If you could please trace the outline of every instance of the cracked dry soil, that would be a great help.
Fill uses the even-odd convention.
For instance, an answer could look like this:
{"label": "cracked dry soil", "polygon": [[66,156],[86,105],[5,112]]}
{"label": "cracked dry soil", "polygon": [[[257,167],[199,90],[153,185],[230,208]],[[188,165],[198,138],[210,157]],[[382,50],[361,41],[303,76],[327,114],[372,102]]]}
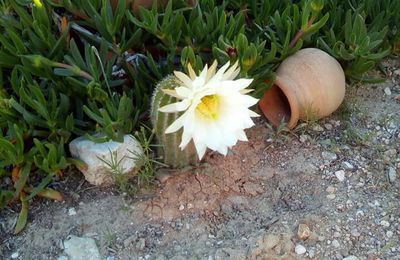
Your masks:
{"label": "cracked dry soil", "polygon": [[[9,259],[13,253],[18,253],[18,259],[55,259],[63,254],[63,241],[70,235],[94,237],[103,259],[344,259],[357,259],[400,259],[400,75],[399,64],[392,61],[383,64],[389,78],[384,84],[349,86],[344,105],[332,116],[315,123],[303,124],[290,133],[270,130],[263,119],[258,119],[255,127],[247,131],[249,142],[239,143],[227,158],[210,152],[202,165],[173,172],[162,170],[158,187],[141,193],[134,197],[121,195],[114,189],[94,188],[85,183],[79,173],[72,173],[54,187],[63,191],[66,199],[61,203],[37,200],[31,205],[29,223],[21,235],[15,237],[12,232],[17,216],[18,208],[11,207],[0,211],[0,258]],[[338,171],[344,171],[344,180],[338,177]],[[307,227],[308,234],[304,235],[301,227]],[[306,249],[304,253],[296,249],[300,246]],[[68,214],[72,208],[76,211],[75,215]],[[391,95],[387,94],[386,88],[391,89]]]}

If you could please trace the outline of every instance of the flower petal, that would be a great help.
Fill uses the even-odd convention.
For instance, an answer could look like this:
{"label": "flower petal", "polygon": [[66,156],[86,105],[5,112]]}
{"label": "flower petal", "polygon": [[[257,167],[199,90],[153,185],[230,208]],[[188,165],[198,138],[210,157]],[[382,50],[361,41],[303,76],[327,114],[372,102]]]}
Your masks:
{"label": "flower petal", "polygon": [[187,99],[185,99],[180,102],[178,102],[166,105],[160,108],[159,107],[159,111],[166,113],[170,113],[183,111],[187,109],[190,105],[190,101]]}
{"label": "flower petal", "polygon": [[190,63],[189,62],[188,67],[189,75],[192,80],[194,80],[196,78],[196,74],[193,69]]}
{"label": "flower petal", "polygon": [[167,134],[175,132],[181,128],[184,124],[186,117],[186,113],[184,113],[184,114],[174,121],[165,131],[166,135]]}
{"label": "flower petal", "polygon": [[210,81],[215,82],[221,81],[221,79],[222,79],[225,72],[228,68],[230,66],[230,62],[228,62],[220,68],[216,73],[215,76],[211,79],[210,80]]}
{"label": "flower petal", "polygon": [[236,61],[234,65],[229,68],[224,74],[221,79],[222,80],[233,80],[240,72],[240,68],[238,68],[238,61]]}
{"label": "flower petal", "polygon": [[218,64],[216,60],[214,60],[213,64],[212,64],[207,73],[206,78],[206,82],[207,82],[215,75],[217,66]]}
{"label": "flower petal", "polygon": [[162,89],[163,92],[168,95],[174,97],[181,99],[182,98],[177,92],[175,89]]}
{"label": "flower petal", "polygon": [[174,75],[186,86],[189,88],[192,88],[192,80],[185,74],[179,71],[174,71]]}

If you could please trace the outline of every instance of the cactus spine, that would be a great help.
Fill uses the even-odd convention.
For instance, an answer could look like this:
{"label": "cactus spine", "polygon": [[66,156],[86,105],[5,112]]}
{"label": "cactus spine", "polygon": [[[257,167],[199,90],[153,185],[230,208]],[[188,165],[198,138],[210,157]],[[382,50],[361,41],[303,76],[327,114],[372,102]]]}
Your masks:
{"label": "cactus spine", "polygon": [[166,94],[161,89],[173,89],[178,86],[175,76],[171,75],[161,81],[157,86],[154,92],[151,105],[151,119],[158,143],[160,146],[158,150],[159,155],[161,155],[166,164],[174,168],[181,168],[189,165],[193,165],[197,163],[197,154],[192,140],[183,151],[178,147],[180,146],[183,129],[173,133],[165,134],[166,128],[172,124],[183,112],[169,113],[165,113],[158,111],[159,108],[166,105],[177,102],[177,99]]}

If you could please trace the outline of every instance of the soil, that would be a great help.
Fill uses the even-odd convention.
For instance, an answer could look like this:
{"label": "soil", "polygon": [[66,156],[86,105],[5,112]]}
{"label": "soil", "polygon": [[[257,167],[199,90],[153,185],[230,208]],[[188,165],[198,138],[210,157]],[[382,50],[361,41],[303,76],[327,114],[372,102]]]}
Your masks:
{"label": "soil", "polygon": [[55,259],[64,254],[63,241],[70,235],[94,238],[103,259],[341,259],[354,255],[360,259],[400,259],[400,65],[393,60],[383,64],[389,79],[384,83],[367,85],[357,84],[348,87],[345,102],[335,114],[320,121],[301,124],[293,131],[271,129],[263,118],[256,119],[256,126],[247,131],[249,142],[238,143],[226,158],[216,153],[209,153],[201,165],[177,171],[163,169],[158,172],[159,179],[157,187],[132,196],[121,194],[114,188],[107,189],[89,186],[79,172],[72,172],[52,187],[63,192],[65,199],[62,203],[36,199],[30,206],[29,223],[21,235],[12,235],[18,212],[18,206],[9,207],[0,212],[0,256],[4,259]]}

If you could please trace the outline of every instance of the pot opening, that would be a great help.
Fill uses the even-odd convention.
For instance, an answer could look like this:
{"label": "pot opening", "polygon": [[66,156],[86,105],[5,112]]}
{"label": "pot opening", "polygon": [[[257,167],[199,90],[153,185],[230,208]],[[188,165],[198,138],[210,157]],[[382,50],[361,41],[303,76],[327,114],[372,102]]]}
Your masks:
{"label": "pot opening", "polygon": [[292,114],[291,107],[289,101],[287,97],[280,87],[274,84],[269,90],[265,92],[264,97],[260,101],[260,107],[264,114],[267,119],[275,126],[279,126],[283,122],[288,123],[291,118]]}

